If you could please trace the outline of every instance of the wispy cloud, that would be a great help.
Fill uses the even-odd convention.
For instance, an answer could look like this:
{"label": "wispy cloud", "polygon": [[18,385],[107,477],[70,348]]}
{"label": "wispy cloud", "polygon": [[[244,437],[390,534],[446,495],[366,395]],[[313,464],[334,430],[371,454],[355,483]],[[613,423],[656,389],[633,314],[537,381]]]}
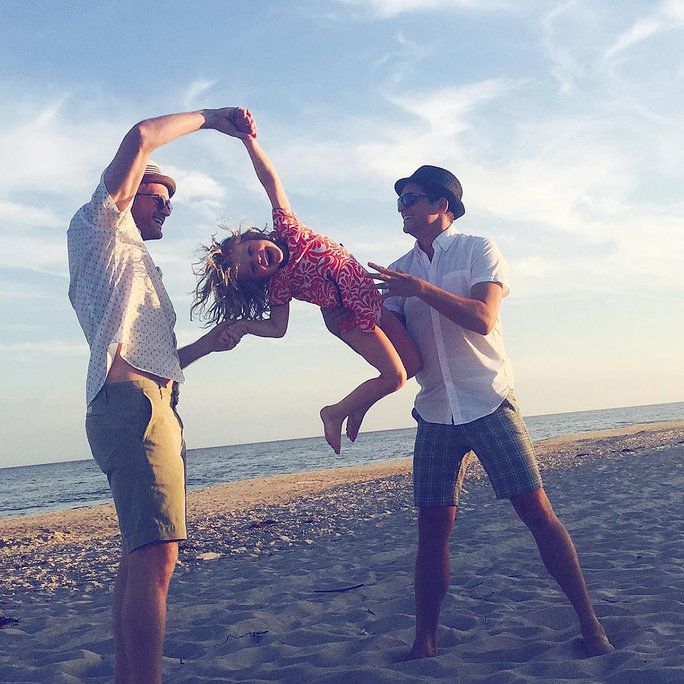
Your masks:
{"label": "wispy cloud", "polygon": [[182,93],[180,98],[183,103],[185,109],[190,110],[196,109],[198,107],[197,103],[201,95],[203,96],[218,82],[217,79],[211,79],[199,78],[188,85]]}
{"label": "wispy cloud", "polygon": [[672,30],[684,27],[684,2],[680,0],[666,0],[653,12],[646,16],[639,19],[626,31],[619,35],[606,51],[605,58],[610,60],[648,39],[664,31]]}
{"label": "wispy cloud", "polygon": [[483,11],[514,9],[522,4],[530,4],[524,0],[517,3],[510,0],[338,0],[341,4],[371,12],[382,18],[390,18],[401,14],[415,12],[446,11],[468,10]]}
{"label": "wispy cloud", "polygon": [[13,224],[19,226],[38,226],[50,228],[63,226],[63,220],[50,209],[17,202],[6,201],[0,200],[0,215],[2,215],[4,224]]}
{"label": "wispy cloud", "polygon": [[386,98],[405,111],[423,119],[433,133],[438,133],[446,137],[457,135],[468,127],[468,115],[474,109],[489,101],[500,97],[507,91],[514,88],[516,84],[499,79],[489,79],[459,87],[446,87],[424,92],[415,91],[399,96],[387,93]]}
{"label": "wispy cloud", "polygon": [[52,341],[36,342],[21,342],[10,344],[0,344],[0,353],[5,358],[10,358],[17,361],[21,360],[40,359],[54,357],[77,356],[86,356],[90,353],[87,343],[80,343],[57,340]]}
{"label": "wispy cloud", "polygon": [[[0,237],[3,243],[3,248],[0,252],[0,267],[10,268],[23,267],[27,272],[34,271],[57,275],[65,275],[67,271],[67,250],[64,233],[56,234],[51,230],[49,235],[37,233],[28,229],[14,234],[4,231],[0,232]],[[64,228],[66,233],[66,224]]]}
{"label": "wispy cloud", "polygon": [[29,99],[17,102],[11,109],[6,105],[0,112],[0,147],[3,151],[3,163],[0,167],[0,186],[3,194],[33,191],[48,192],[58,195],[84,191],[84,183],[98,175],[96,169],[107,164],[113,154],[113,150],[125,131],[107,115],[88,120],[80,120],[66,107],[69,97],[65,95],[37,106]]}

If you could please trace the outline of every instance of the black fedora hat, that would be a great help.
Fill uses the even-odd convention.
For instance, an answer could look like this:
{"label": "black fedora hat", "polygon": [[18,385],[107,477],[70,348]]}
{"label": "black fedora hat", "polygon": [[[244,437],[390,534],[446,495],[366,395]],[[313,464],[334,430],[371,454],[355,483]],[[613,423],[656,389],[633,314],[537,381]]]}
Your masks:
{"label": "black fedora hat", "polygon": [[410,177],[400,179],[393,185],[397,195],[401,195],[405,185],[410,182],[414,182],[418,184],[431,194],[438,193],[449,201],[449,209],[456,219],[464,215],[465,209],[462,200],[462,187],[456,176],[444,168],[428,165],[423,165],[414,172]]}

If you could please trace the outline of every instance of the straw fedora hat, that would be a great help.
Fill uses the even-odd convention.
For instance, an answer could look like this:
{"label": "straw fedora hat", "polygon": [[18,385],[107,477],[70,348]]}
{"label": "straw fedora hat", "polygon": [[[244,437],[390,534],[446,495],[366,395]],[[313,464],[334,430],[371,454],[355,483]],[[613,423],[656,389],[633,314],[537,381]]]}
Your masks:
{"label": "straw fedora hat", "polygon": [[150,160],[147,165],[141,181],[141,183],[157,183],[165,185],[169,192],[169,197],[173,196],[176,190],[176,183],[172,178],[161,173],[159,166],[154,162]]}

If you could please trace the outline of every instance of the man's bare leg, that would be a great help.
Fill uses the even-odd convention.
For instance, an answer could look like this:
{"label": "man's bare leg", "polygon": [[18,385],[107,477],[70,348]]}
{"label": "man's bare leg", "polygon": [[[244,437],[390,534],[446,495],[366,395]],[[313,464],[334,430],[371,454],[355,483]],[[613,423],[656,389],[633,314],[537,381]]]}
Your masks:
{"label": "man's bare leg", "polygon": [[607,637],[603,627],[596,617],[588,592],[575,547],[569,534],[554,512],[550,502],[543,489],[542,487],[512,498],[511,502],[518,515],[531,532],[536,542],[546,569],[557,582],[570,601],[577,614],[586,649],[590,656],[605,654],[614,650]]}
{"label": "man's bare leg", "polygon": [[115,682],[119,683],[127,681],[129,669],[121,621],[121,619],[127,581],[127,564],[128,554],[125,553],[121,558],[117,574],[114,593],[113,616],[114,645],[115,667]]}
{"label": "man's bare leg", "polygon": [[166,624],[166,601],[170,582],[178,556],[178,542],[160,542],[147,545],[134,550],[125,558],[123,576],[125,583],[122,598],[115,597],[115,607],[118,606],[118,626],[115,618],[115,639],[123,639],[123,648],[115,647],[116,654],[123,652],[125,660],[121,667],[116,663],[117,684],[161,684],[161,662]]}
{"label": "man's bare leg", "polygon": [[414,643],[404,660],[412,660],[436,655],[437,628],[441,606],[449,587],[450,564],[448,543],[455,519],[456,506],[419,508],[418,529],[419,536],[415,572],[416,633]]}

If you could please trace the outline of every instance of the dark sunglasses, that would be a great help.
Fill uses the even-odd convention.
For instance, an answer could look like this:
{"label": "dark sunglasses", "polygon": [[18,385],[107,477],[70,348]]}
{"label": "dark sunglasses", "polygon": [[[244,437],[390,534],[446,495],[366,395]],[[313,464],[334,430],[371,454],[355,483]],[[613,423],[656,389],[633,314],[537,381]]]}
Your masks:
{"label": "dark sunglasses", "polygon": [[410,207],[415,204],[417,200],[421,197],[425,197],[429,196],[425,193],[408,192],[401,195],[397,198],[397,207],[400,212],[402,208],[406,208]]}
{"label": "dark sunglasses", "polygon": [[166,208],[170,214],[173,209],[172,205],[170,200],[158,194],[148,193],[143,193],[137,192],[138,195],[154,197],[156,200],[157,209],[160,211]]}

